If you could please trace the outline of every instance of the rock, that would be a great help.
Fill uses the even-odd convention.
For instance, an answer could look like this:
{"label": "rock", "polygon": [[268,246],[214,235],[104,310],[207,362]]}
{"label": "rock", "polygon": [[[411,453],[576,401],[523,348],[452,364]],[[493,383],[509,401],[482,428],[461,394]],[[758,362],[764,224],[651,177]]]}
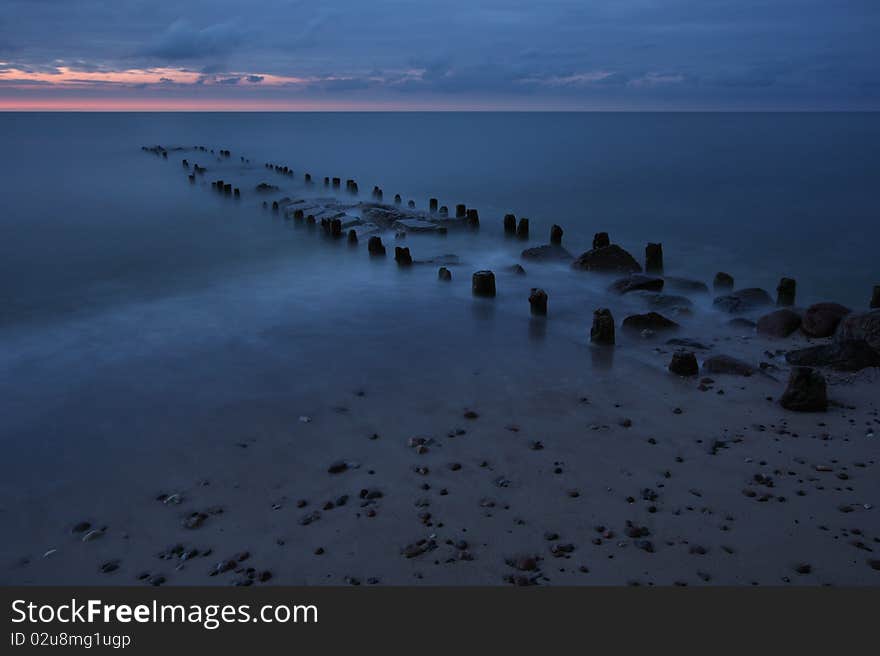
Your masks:
{"label": "rock", "polygon": [[709,347],[695,340],[687,338],[672,338],[667,340],[666,344],[690,349],[703,350],[709,350]]}
{"label": "rock", "polygon": [[515,215],[511,214],[506,214],[503,219],[504,233],[511,235],[516,233],[517,225],[516,219]]}
{"label": "rock", "polygon": [[665,279],[665,289],[672,291],[699,293],[708,293],[710,288],[703,282],[684,278],[667,276]]}
{"label": "rock", "polygon": [[385,247],[382,243],[381,237],[377,236],[371,236],[368,241],[368,252],[373,256],[384,256],[386,253]]}
{"label": "rock", "polygon": [[512,264],[507,270],[511,273],[518,275],[526,275],[525,269],[519,264]]}
{"label": "rock", "polygon": [[268,192],[273,192],[278,190],[278,187],[276,185],[272,185],[264,182],[260,182],[256,187],[256,191],[263,193]]}
{"label": "rock", "polygon": [[635,274],[617,280],[611,285],[610,290],[619,294],[624,294],[635,291],[654,291],[658,292],[663,289],[664,283],[664,279]]}
{"label": "rock", "polygon": [[817,338],[828,337],[834,333],[842,319],[852,311],[848,308],[838,303],[828,302],[823,302],[809,306],[804,314],[801,329],[806,335]]}
{"label": "rock", "polygon": [[579,270],[606,272],[640,273],[642,269],[638,262],[626,251],[618,245],[610,245],[602,247],[595,248],[582,254],[572,263],[572,267]]}
{"label": "rock", "polygon": [[604,248],[610,246],[611,242],[609,236],[607,232],[598,232],[600,233],[595,233],[592,246],[593,249]]}
{"label": "rock", "polygon": [[791,351],[786,354],[786,361],[790,364],[799,366],[820,367],[826,367],[839,371],[857,371],[870,367],[880,367],[880,354],[862,340],[835,341],[828,344],[815,346]]}
{"label": "rock", "polygon": [[592,327],[590,333],[590,342],[603,345],[613,345],[615,342],[615,326],[613,317],[610,310],[605,308],[599,308],[594,313]]}
{"label": "rock", "polygon": [[732,290],[734,286],[734,278],[730,275],[724,272],[717,272],[713,281],[713,287],[716,292],[724,290]]}
{"label": "rock", "polygon": [[529,235],[529,218],[520,218],[516,231],[516,236],[520,239],[528,239]]}
{"label": "rock", "polygon": [[544,290],[537,288],[532,288],[529,297],[529,299],[531,314],[541,316],[546,316],[547,312],[548,295]]}
{"label": "rock", "polygon": [[412,265],[413,261],[408,247],[395,247],[395,261],[401,266],[408,266]]}
{"label": "rock", "polygon": [[645,271],[649,273],[663,274],[663,259],[662,244],[658,243],[648,243],[645,252]]}
{"label": "rock", "polygon": [[742,329],[752,331],[756,329],[757,323],[749,319],[739,317],[741,318],[735,318],[728,321],[728,325],[733,328]]}
{"label": "rock", "polygon": [[561,246],[563,235],[563,229],[558,225],[554,224],[551,228],[550,233],[550,245]]}
{"label": "rock", "polygon": [[635,294],[649,306],[656,309],[664,309],[674,311],[689,310],[693,305],[692,301],[686,297],[661,293],[649,292],[639,292]]}
{"label": "rock", "polygon": [[648,312],[650,313],[632,315],[625,318],[622,323],[622,328],[627,330],[641,332],[647,330],[655,332],[661,331],[674,330],[680,327],[677,323],[655,312]]}
{"label": "rock", "polygon": [[347,471],[349,467],[347,462],[343,460],[335,461],[328,466],[328,473],[333,474],[338,474]]}
{"label": "rock", "polygon": [[673,355],[668,367],[669,371],[680,376],[695,376],[699,374],[699,366],[695,355],[692,351],[678,350]]}
{"label": "rock", "polygon": [[713,374],[722,374],[742,376],[750,376],[757,373],[757,369],[750,364],[741,360],[725,355],[715,355],[706,359],[703,364],[703,371]]}
{"label": "rock", "polygon": [[834,341],[844,342],[849,341],[864,341],[873,350],[880,353],[880,308],[866,312],[851,314],[845,317],[840,323]]}
{"label": "rock", "polygon": [[438,279],[442,281],[452,281],[452,276],[451,272],[448,268],[444,267],[440,267],[438,271]]}
{"label": "rock", "polygon": [[768,293],[762,289],[758,288],[745,288],[724,296],[720,296],[714,299],[713,304],[716,309],[732,314],[748,312],[763,307],[774,304]]}
{"label": "rock", "polygon": [[540,246],[529,248],[522,251],[521,256],[525,260],[543,261],[545,262],[556,261],[564,262],[573,260],[573,255],[560,245],[548,244]]}
{"label": "rock", "polygon": [[880,308],[880,285],[875,285],[873,288],[872,298],[870,304],[870,309],[875,309]]}
{"label": "rock", "polygon": [[771,337],[780,338],[787,337],[793,333],[801,326],[802,320],[799,314],[789,309],[780,309],[763,316],[757,320],[757,330],[759,334]]}
{"label": "rock", "polygon": [[786,389],[780,399],[780,405],[789,410],[803,412],[821,412],[827,410],[828,403],[825,379],[820,373],[809,367],[795,367],[792,371]]}
{"label": "rock", "polygon": [[793,278],[782,277],[777,287],[777,306],[785,307],[794,305],[796,293],[796,282]]}
{"label": "rock", "polygon": [[472,277],[472,292],[474,296],[493,297],[496,295],[495,277],[493,271],[483,270],[474,273]]}

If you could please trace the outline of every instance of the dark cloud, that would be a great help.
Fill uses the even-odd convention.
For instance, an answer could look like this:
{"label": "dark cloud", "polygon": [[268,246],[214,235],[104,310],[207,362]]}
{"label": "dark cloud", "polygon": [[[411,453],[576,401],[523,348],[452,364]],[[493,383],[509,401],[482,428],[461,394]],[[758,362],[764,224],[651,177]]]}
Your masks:
{"label": "dark cloud", "polygon": [[245,31],[239,26],[230,22],[211,25],[201,28],[197,28],[185,21],[177,21],[172,24],[150,44],[141,50],[140,54],[170,62],[189,61],[225,55],[240,47],[245,40]]}

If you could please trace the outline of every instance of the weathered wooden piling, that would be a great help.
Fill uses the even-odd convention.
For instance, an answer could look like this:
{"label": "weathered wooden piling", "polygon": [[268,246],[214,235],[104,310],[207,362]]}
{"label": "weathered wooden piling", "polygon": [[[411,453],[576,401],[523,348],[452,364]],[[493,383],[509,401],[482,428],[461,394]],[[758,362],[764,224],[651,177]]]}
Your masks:
{"label": "weathered wooden piling", "polygon": [[341,179],[338,177],[333,177],[332,180],[332,187],[335,188],[340,188],[341,184]]}
{"label": "weathered wooden piling", "polygon": [[311,184],[312,182],[312,177],[310,173],[306,173],[304,176],[304,180],[306,184]]}
{"label": "weathered wooden piling", "polygon": [[237,186],[233,191],[233,194],[235,198],[240,198],[241,194],[240,195],[240,190]]}
{"label": "weathered wooden piling", "polygon": [[231,195],[232,193],[232,186],[230,183],[226,183],[223,187],[223,191],[225,195]]}
{"label": "weathered wooden piling", "polygon": [[607,232],[598,232],[600,233],[595,233],[593,241],[593,250],[610,246],[610,240],[609,236]]}
{"label": "weathered wooden piling", "polygon": [[505,214],[503,221],[504,233],[511,235],[516,233],[516,229],[517,223],[516,218],[514,214]]}
{"label": "weathered wooden piling", "polygon": [[517,226],[516,234],[519,239],[528,239],[529,235],[529,219],[524,217],[522,219],[521,217]]}
{"label": "weathered wooden piling", "polygon": [[550,244],[560,246],[562,243],[563,233],[563,229],[558,225],[554,224],[551,228],[550,233]]}
{"label": "weathered wooden piling", "polygon": [[440,267],[438,271],[438,279],[441,281],[445,281],[447,282],[452,280],[452,275],[450,270],[446,267]]}
{"label": "weathered wooden piling", "polygon": [[438,199],[436,198],[430,198],[429,201],[429,212],[433,214],[437,212],[438,208]]}
{"label": "weathered wooden piling", "polygon": [[673,353],[672,358],[668,366],[668,370],[672,373],[681,376],[695,376],[699,374],[699,366],[695,354],[691,352],[683,350],[678,350]]}
{"label": "weathered wooden piling", "polygon": [[645,250],[645,269],[646,273],[662,274],[664,270],[662,244],[660,243],[648,243]]}
{"label": "weathered wooden piling", "polygon": [[273,201],[272,206],[273,213],[274,212],[278,212],[279,208],[279,205],[277,201]]}
{"label": "weathered wooden piling", "polygon": [[880,285],[876,285],[873,287],[872,300],[871,298],[870,308],[875,309],[880,308]]}
{"label": "weathered wooden piling", "polygon": [[189,168],[189,164],[187,159],[183,159],[182,161],[182,165],[183,167],[188,169]]}
{"label": "weathered wooden piling", "polygon": [[601,308],[594,311],[593,322],[590,333],[590,339],[592,343],[603,345],[613,345],[615,342],[615,329],[614,320],[610,310],[606,308]]}
{"label": "weathered wooden piling", "polygon": [[409,200],[407,204],[408,208],[410,209],[414,209],[416,205],[415,206],[415,201],[411,200]]}
{"label": "weathered wooden piling", "polygon": [[340,238],[342,235],[342,224],[341,219],[335,218],[330,221],[330,233],[331,237],[336,238]]}
{"label": "weathered wooden piling", "polygon": [[732,290],[734,286],[734,278],[730,274],[723,272],[717,272],[713,281],[713,288],[715,292]]}
{"label": "weathered wooden piling", "polygon": [[188,177],[190,183],[195,183],[196,177],[195,179],[195,174],[190,174]]}
{"label": "weathered wooden piling", "polygon": [[466,216],[466,220],[469,226],[473,228],[479,227],[479,215],[477,209],[467,209]]}
{"label": "weathered wooden piling", "polygon": [[293,218],[296,220],[300,221],[304,219],[304,211],[301,209],[295,209],[293,214]]}
{"label": "weathered wooden piling", "polygon": [[325,187],[328,187],[330,184],[330,178],[326,176],[323,179],[323,183]]}
{"label": "weathered wooden piling", "polygon": [[371,236],[368,241],[368,251],[371,256],[384,256],[386,253],[385,247],[382,242],[381,238],[378,236]]}
{"label": "weathered wooden piling", "polygon": [[465,204],[456,204],[455,211],[455,218],[465,218],[467,209]]}
{"label": "weathered wooden piling", "polygon": [[786,306],[792,306],[795,304],[796,292],[796,282],[793,278],[782,277],[777,287],[777,306],[785,307]]}
{"label": "weathered wooden piling", "polygon": [[449,214],[448,207],[445,205],[443,205],[439,207],[438,213],[440,217],[447,218]]}
{"label": "weathered wooden piling", "polygon": [[356,230],[352,229],[349,229],[347,239],[348,244],[352,245],[356,245],[358,242],[358,238]]}
{"label": "weathered wooden piling", "polygon": [[309,226],[315,226],[316,224],[316,219],[314,215],[310,214],[309,213],[306,217],[306,224]]}
{"label": "weathered wooden piling", "polygon": [[399,247],[395,247],[395,260],[399,266],[409,266],[413,263],[409,248],[407,247],[401,247],[397,246]]}
{"label": "weathered wooden piling", "polygon": [[476,271],[472,276],[472,293],[474,296],[489,297],[495,297],[496,293],[495,276],[493,272],[488,270]]}
{"label": "weathered wooden piling", "polygon": [[530,310],[532,315],[543,316],[547,315],[548,294],[543,289],[537,288],[532,288],[529,297]]}
{"label": "weathered wooden piling", "polygon": [[397,205],[401,205],[402,201],[402,198],[400,194],[395,194],[394,199],[394,204]]}

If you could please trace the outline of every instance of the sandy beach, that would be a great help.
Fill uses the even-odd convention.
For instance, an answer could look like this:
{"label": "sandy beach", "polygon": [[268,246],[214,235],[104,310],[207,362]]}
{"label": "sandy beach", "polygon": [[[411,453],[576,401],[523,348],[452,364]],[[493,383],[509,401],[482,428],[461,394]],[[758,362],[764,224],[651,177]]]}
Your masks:
{"label": "sandy beach", "polygon": [[[230,170],[212,162],[204,178],[193,177],[194,194],[217,197],[209,182],[223,175],[241,188],[240,213],[298,231],[299,238],[315,240],[315,280],[335,280],[319,291],[335,301],[334,335],[308,313],[318,293],[308,280],[274,270],[283,291],[255,276],[218,283],[205,310],[186,314],[191,298],[140,301],[114,321],[118,334],[173,316],[177,330],[192,320],[204,326],[205,340],[196,353],[174,353],[157,333],[136,333],[143,347],[136,360],[163,375],[131,381],[124,358],[95,361],[95,374],[123,398],[132,393],[155,401],[131,406],[103,399],[81,380],[60,400],[51,431],[66,431],[64,408],[92,407],[107,425],[95,425],[89,458],[78,458],[76,444],[59,449],[35,442],[51,477],[36,469],[6,481],[1,508],[0,584],[181,585],[877,585],[880,580],[880,477],[877,472],[880,370],[871,365],[851,372],[818,366],[827,386],[827,411],[797,412],[779,405],[793,369],[785,354],[811,346],[840,344],[840,327],[820,339],[796,330],[778,339],[757,332],[753,321],[777,309],[761,303],[732,313],[713,300],[724,291],[707,291],[672,292],[686,299],[658,312],[678,323],[674,330],[626,331],[621,320],[667,301],[650,292],[617,293],[610,288],[623,274],[573,270],[570,263],[515,257],[520,250],[544,243],[544,234],[522,243],[503,237],[501,217],[480,215],[480,232],[454,230],[443,237],[420,225],[370,227],[362,188],[357,199],[341,199],[343,215],[360,219],[333,241],[311,194],[286,190],[278,172],[243,159]],[[615,345],[590,343],[593,312],[610,307],[616,326]],[[159,392],[165,379],[192,392],[186,422]],[[495,272],[497,298],[472,296],[472,273],[489,267]],[[675,352],[693,353],[700,371],[686,377],[668,371]],[[32,334],[9,341],[20,369],[30,363]],[[238,330],[239,317],[256,310],[272,317],[254,333]],[[549,294],[548,316],[531,316],[528,299],[534,287]],[[388,253],[377,263],[367,256],[367,238],[380,234]],[[712,370],[716,356],[729,356],[748,369]],[[410,248],[415,265],[396,265],[394,247]],[[222,395],[211,361],[222,356],[233,363],[223,368]],[[66,331],[88,341],[88,318]],[[440,218],[423,208],[418,219],[435,228]],[[154,166],[180,167],[181,152]],[[263,181],[279,187],[262,196],[255,184]],[[451,281],[437,280],[441,262],[451,271]],[[244,296],[255,304],[246,309],[230,301]],[[356,230],[358,245],[345,244],[348,229]],[[395,210],[387,191],[380,205]],[[795,302],[798,324],[806,309]],[[311,234],[306,217],[317,214]]]}

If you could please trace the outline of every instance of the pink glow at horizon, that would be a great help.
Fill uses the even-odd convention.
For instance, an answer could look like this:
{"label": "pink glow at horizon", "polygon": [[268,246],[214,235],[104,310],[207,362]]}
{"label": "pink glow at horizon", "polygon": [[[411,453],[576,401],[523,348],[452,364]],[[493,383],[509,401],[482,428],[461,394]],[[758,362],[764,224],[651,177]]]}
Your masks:
{"label": "pink glow at horizon", "polygon": [[[30,88],[35,82],[55,87],[68,86],[112,84],[127,85],[162,84],[170,83],[183,84],[218,84],[211,77],[192,71],[176,68],[131,69],[115,71],[79,71],[63,66],[58,67],[55,72],[31,72],[13,68],[4,68],[0,61],[0,82],[6,82],[6,87],[15,87],[16,82],[24,83],[20,86]],[[307,84],[313,80],[308,78],[262,74],[256,74],[260,78],[259,85],[264,86],[274,86]],[[219,77],[223,79],[234,78],[245,78],[253,73],[231,73]]]}

